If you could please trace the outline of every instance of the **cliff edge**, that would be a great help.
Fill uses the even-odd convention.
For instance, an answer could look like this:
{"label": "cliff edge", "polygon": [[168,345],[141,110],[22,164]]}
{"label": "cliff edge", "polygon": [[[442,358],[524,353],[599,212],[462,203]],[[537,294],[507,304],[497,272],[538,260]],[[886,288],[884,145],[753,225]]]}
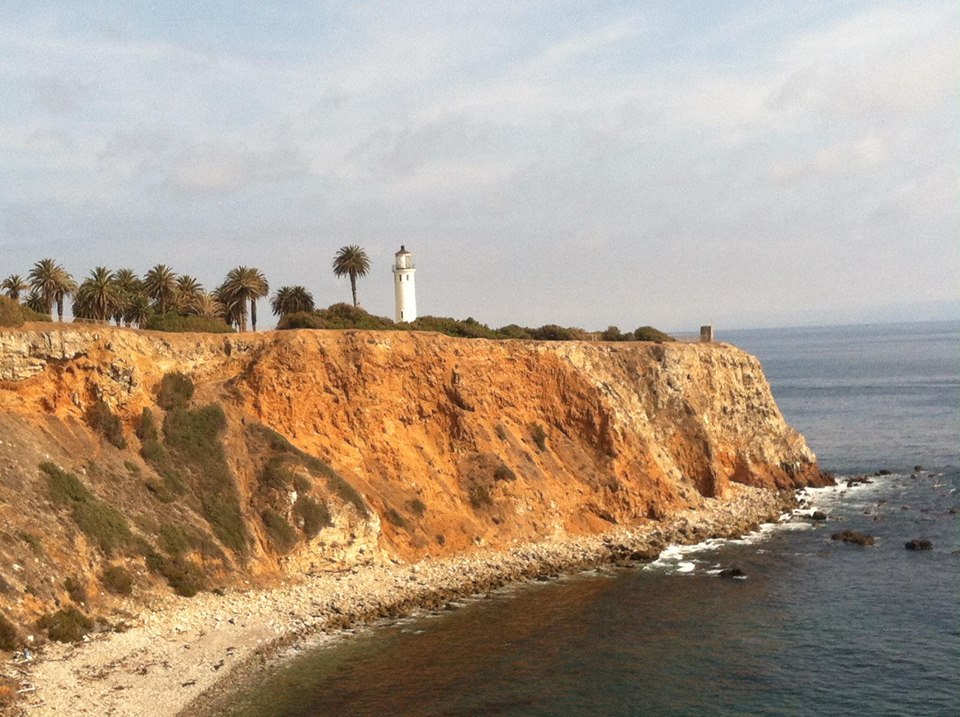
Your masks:
{"label": "cliff edge", "polygon": [[756,358],[728,345],[463,340],[423,332],[295,331],[223,336],[151,333],[122,329],[29,325],[0,334],[0,606],[24,640],[40,617],[70,604],[103,614],[149,602],[152,595],[277,580],[281,577],[466,552],[476,546],[499,548],[561,534],[586,534],[663,518],[728,492],[730,482],[784,489],[828,483],[802,436],[785,423]]}

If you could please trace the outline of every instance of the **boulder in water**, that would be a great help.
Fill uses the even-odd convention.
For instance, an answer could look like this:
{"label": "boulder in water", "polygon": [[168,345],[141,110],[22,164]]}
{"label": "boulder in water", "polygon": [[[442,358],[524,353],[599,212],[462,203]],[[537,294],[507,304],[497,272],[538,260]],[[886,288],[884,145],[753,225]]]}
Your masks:
{"label": "boulder in water", "polygon": [[745,573],[739,568],[735,567],[729,567],[731,568],[726,568],[720,571],[719,576],[722,578],[729,579],[742,577],[746,577]]}
{"label": "boulder in water", "polygon": [[831,535],[831,540],[844,542],[864,546],[872,546],[875,542],[874,537],[860,532],[847,530],[836,532]]}
{"label": "boulder in water", "polygon": [[933,545],[931,541],[926,539],[913,539],[905,543],[905,549],[913,551],[932,550]]}

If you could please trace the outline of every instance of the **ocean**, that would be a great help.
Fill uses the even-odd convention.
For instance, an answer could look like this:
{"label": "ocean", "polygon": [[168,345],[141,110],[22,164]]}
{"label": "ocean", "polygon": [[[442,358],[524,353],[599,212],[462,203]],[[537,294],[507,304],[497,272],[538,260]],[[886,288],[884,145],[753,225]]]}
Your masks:
{"label": "ocean", "polygon": [[[717,335],[759,356],[787,422],[803,433],[824,467],[840,477],[890,471],[863,486],[808,490],[811,505],[830,515],[821,527],[800,518],[768,528],[749,538],[668,550],[657,562],[637,569],[603,570],[503,590],[490,598],[467,601],[460,609],[360,631],[349,639],[298,654],[271,669],[252,686],[217,705],[217,714],[239,717],[346,717],[352,715],[562,716],[629,715],[960,715],[960,397],[960,322],[937,323],[741,331]],[[845,528],[874,535],[877,543],[869,548],[832,541],[831,533]],[[932,540],[932,551],[905,551],[904,542],[916,538]],[[745,579],[720,579],[716,573],[723,567],[740,567]]]}

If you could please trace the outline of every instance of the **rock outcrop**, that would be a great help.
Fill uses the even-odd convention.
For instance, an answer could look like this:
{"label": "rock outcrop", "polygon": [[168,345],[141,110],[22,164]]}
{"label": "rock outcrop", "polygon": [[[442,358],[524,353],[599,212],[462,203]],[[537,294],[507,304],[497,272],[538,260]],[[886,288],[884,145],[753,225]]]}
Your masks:
{"label": "rock outcrop", "polygon": [[[69,600],[62,581],[72,575],[87,587],[88,601],[107,600],[96,577],[109,565],[125,565],[135,577],[134,597],[148,595],[185,562],[200,567],[208,586],[348,567],[359,562],[405,561],[467,551],[476,546],[501,547],[560,534],[587,534],[664,517],[725,493],[731,482],[781,489],[828,483],[803,438],[783,421],[757,359],[728,345],[463,340],[423,332],[297,331],[234,335],[172,335],[121,329],[30,325],[0,332],[0,604],[22,619]],[[112,548],[85,529],[82,518],[92,507],[112,507],[127,526]],[[69,473],[90,493],[83,507],[57,500],[51,464]],[[187,376],[196,390],[183,406],[157,402],[164,377],[174,372]],[[98,421],[112,414],[121,422],[123,449],[106,441]]]}

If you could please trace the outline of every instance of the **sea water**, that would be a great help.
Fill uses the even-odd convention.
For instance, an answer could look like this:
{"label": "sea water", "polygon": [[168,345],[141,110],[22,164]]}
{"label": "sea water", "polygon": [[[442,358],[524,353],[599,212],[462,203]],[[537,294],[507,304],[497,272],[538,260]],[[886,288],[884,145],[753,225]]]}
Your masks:
{"label": "sea water", "polygon": [[[305,652],[271,669],[251,688],[216,705],[215,714],[267,717],[378,715],[960,715],[960,526],[956,512],[960,504],[960,322],[733,332],[718,336],[759,356],[786,420],[804,434],[825,469],[848,475],[889,470],[868,485],[808,490],[813,505],[830,515],[825,525],[797,518],[743,539],[669,550],[657,561],[641,569],[592,572],[548,583],[519,586],[453,611],[369,630],[331,646]],[[831,541],[830,534],[846,528],[874,535],[877,544],[868,548]],[[903,544],[917,537],[933,541],[933,551],[911,552]],[[745,572],[745,579],[720,579],[720,569],[735,566]]]}

